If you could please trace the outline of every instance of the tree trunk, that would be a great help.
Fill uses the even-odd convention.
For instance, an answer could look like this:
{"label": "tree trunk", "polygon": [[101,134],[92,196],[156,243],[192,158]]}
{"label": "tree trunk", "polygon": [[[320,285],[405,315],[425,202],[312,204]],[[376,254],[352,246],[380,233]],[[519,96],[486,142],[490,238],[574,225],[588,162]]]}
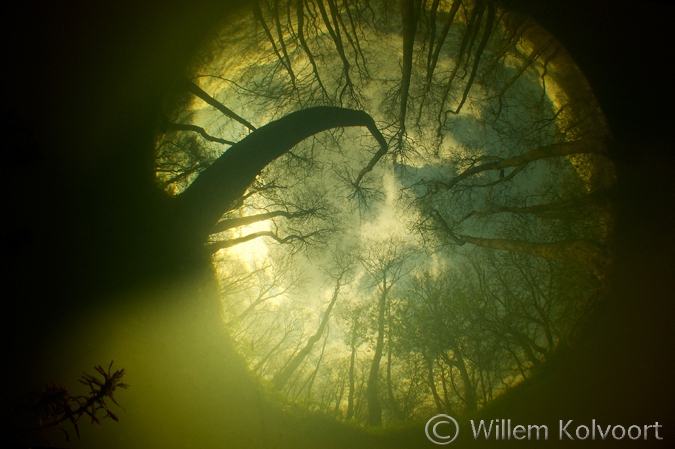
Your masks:
{"label": "tree trunk", "polygon": [[379,398],[379,373],[380,363],[383,353],[385,318],[385,312],[388,289],[387,289],[385,280],[384,285],[378,306],[378,333],[375,351],[369,375],[366,394],[368,403],[368,418],[367,423],[371,426],[381,426],[382,422],[382,410]]}
{"label": "tree trunk", "polygon": [[405,416],[399,407],[393,391],[393,384],[391,376],[392,358],[392,329],[391,308],[391,304],[388,305],[387,310],[388,343],[387,344],[388,348],[387,357],[387,390],[392,411],[396,418],[401,421],[405,419]]}
{"label": "tree trunk", "polygon": [[464,400],[467,412],[475,411],[477,408],[477,401],[476,394],[467,369],[466,364],[461,353],[457,346],[453,349],[454,355],[453,353],[454,360],[451,361],[452,365],[458,368],[462,380],[464,396]]}
{"label": "tree trunk", "polygon": [[475,55],[471,74],[464,91],[463,96],[459,104],[453,114],[459,114],[460,111],[466,100],[477,73],[478,68],[482,54],[487,44],[492,31],[495,17],[495,9],[494,5],[488,3],[488,14],[484,32],[480,43]]}
{"label": "tree trunk", "polygon": [[443,28],[439,37],[438,42],[433,50],[433,56],[432,53],[433,40],[430,44],[427,68],[426,81],[424,87],[417,119],[417,125],[420,125],[423,106],[433,80],[433,74],[439,58],[440,52],[451,25],[458,10],[462,0],[454,0]]}
{"label": "tree trunk", "polygon": [[260,7],[259,0],[254,0],[252,3],[252,8],[253,14],[255,19],[259,21],[267,37],[273,48],[275,54],[282,65],[285,68],[289,75],[291,80],[291,83],[295,90],[295,76],[293,72],[291,67],[287,65],[286,61],[279,52],[278,48],[269,28],[266,23]]}
{"label": "tree trunk", "polygon": [[434,359],[425,356],[425,360],[427,364],[427,380],[439,414],[445,412],[444,404],[439,395],[436,388],[435,379],[433,368]]}
{"label": "tree trunk", "polygon": [[330,315],[339,295],[341,277],[339,278],[336,285],[331,301],[323,315],[322,319],[316,333],[309,338],[305,347],[287,364],[285,368],[274,377],[272,382],[275,388],[281,390],[285,385],[298,367],[311,352],[313,347],[320,339],[329,321]]}
{"label": "tree trunk", "polygon": [[403,31],[403,50],[402,73],[400,96],[399,127],[399,144],[406,129],[405,122],[412,71],[414,40],[417,28],[417,23],[419,15],[419,0],[400,0]]}
{"label": "tree trunk", "polygon": [[340,103],[342,103],[343,96],[347,89],[353,90],[353,83],[350,77],[350,64],[345,52],[340,33],[338,24],[335,16],[332,17],[335,21],[334,28],[323,3],[323,0],[317,0],[317,4],[327,29],[334,42],[339,55],[343,64],[343,74],[345,78],[344,85],[339,96]]}
{"label": "tree trunk", "polygon": [[351,350],[349,372],[349,382],[348,405],[346,417],[346,420],[350,420],[354,415],[355,377],[355,372],[356,346],[356,333],[354,329],[351,340]]}
{"label": "tree trunk", "polygon": [[518,79],[527,69],[539,56],[545,50],[554,42],[551,39],[548,43],[539,48],[534,48],[528,58],[525,62],[519,69],[505,84],[502,88],[497,96],[498,98],[498,108],[495,114],[495,121],[499,118],[503,105],[503,97],[505,93]]}
{"label": "tree trunk", "polygon": [[386,148],[386,141],[375,125],[374,121],[366,112],[334,107],[314,107],[295,112],[260,128],[233,146],[221,156],[208,168],[176,199],[177,207],[174,211],[181,227],[196,230],[195,237],[202,241],[223,214],[232,208],[259,174],[263,168],[303,140],[319,132],[339,127],[366,126],[381,146]]}
{"label": "tree trunk", "polygon": [[477,34],[476,28],[479,27],[485,7],[485,2],[479,0],[472,10],[469,22],[463,36],[453,70],[447,82],[440,99],[438,119],[439,124],[438,129],[438,133],[440,136],[442,127],[445,125],[445,103],[452,87],[453,82],[457,75],[459,68],[463,63],[467,48],[471,46]]}
{"label": "tree trunk", "polygon": [[[315,380],[324,357],[325,352],[325,348],[329,339],[329,335],[326,334],[318,360],[314,369],[307,382],[307,393],[306,397],[309,398],[311,397],[311,391]],[[298,395],[300,394],[305,385],[298,391]]]}

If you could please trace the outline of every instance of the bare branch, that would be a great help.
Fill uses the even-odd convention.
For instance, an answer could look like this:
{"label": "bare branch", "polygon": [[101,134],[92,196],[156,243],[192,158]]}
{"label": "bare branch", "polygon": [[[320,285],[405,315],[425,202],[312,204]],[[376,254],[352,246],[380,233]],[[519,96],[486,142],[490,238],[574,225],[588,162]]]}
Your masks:
{"label": "bare branch", "polygon": [[234,142],[212,136],[207,133],[204,128],[191,124],[187,124],[167,123],[165,126],[166,130],[175,131],[189,131],[198,133],[203,136],[207,140],[212,142],[219,143],[225,145],[233,145],[237,142]]}
{"label": "bare branch", "polygon": [[317,230],[304,235],[292,234],[285,237],[281,237],[276,233],[272,231],[261,231],[252,233],[242,237],[226,240],[211,242],[207,244],[208,249],[213,253],[219,250],[228,248],[262,237],[270,237],[278,243],[283,244],[295,242],[300,242],[306,245],[310,243],[310,238],[323,234],[326,230]]}
{"label": "bare branch", "polygon": [[481,211],[472,211],[468,213],[457,222],[460,223],[471,217],[481,217],[493,214],[507,212],[521,214],[539,214],[553,212],[558,212],[570,209],[582,207],[589,205],[595,205],[608,200],[610,191],[598,191],[582,197],[567,201],[529,206],[509,206],[495,205],[488,209]]}
{"label": "bare branch", "polygon": [[222,220],[215,225],[211,233],[214,234],[238,227],[252,224],[278,217],[283,217],[289,219],[300,218],[310,216],[317,211],[313,209],[303,210],[295,212],[291,212],[279,210],[265,213],[252,215],[244,217],[228,219]]}
{"label": "bare branch", "polygon": [[567,156],[575,154],[588,153],[596,153],[600,154],[604,153],[605,148],[601,141],[593,139],[583,139],[578,141],[568,142],[564,142],[541,147],[510,158],[490,162],[469,168],[445,183],[439,181],[431,183],[433,188],[447,190],[452,188],[460,182],[476,174],[490,170],[501,170],[506,168],[523,166],[540,159]]}
{"label": "bare branch", "polygon": [[244,125],[252,131],[257,130],[254,126],[246,120],[216,100],[191,81],[184,79],[182,84],[187,90],[207,103],[220,111],[225,115]]}

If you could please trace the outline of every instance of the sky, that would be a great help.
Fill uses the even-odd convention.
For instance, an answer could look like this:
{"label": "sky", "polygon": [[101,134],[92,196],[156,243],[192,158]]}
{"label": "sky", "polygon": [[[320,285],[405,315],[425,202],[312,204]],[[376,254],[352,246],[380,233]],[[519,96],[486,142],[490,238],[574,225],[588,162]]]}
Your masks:
{"label": "sky", "polygon": [[[559,81],[565,78],[567,60],[556,60],[546,65],[538,58],[509,89],[498,119],[492,117],[498,87],[509,80],[539,43],[523,38],[501,62],[493,81],[476,82],[461,113],[450,117],[438,140],[433,98],[418,127],[415,122],[424,75],[426,49],[417,37],[407,124],[406,146],[398,159],[390,155],[379,162],[365,181],[380,194],[365,207],[349,198],[349,189],[338,175],[358,172],[378,148],[367,130],[358,128],[322,133],[302,143],[292,152],[315,162],[294,173],[287,165],[290,157],[285,156],[266,168],[260,179],[264,181],[280,176],[302,196],[308,189],[323,192],[322,200],[333,206],[341,224],[339,232],[331,232],[331,242],[305,251],[263,237],[214,253],[214,263],[224,283],[232,279],[231,263],[240,263],[244,274],[265,266],[279,268],[291,262],[294,275],[281,280],[275,291],[285,291],[292,282],[295,287],[263,303],[255,316],[258,323],[235,335],[253,341],[274,326],[281,311],[306,318],[298,330],[299,342],[313,333],[333,292],[334,284],[326,273],[336,248],[400,238],[417,255],[408,260],[409,272],[445,270],[460,266],[471,249],[439,249],[439,242],[423,241],[415,226],[420,220],[419,183],[442,176],[446,180],[477,163],[475,157],[496,156],[504,158],[532,149],[532,142],[553,142],[567,123],[575,119],[573,108],[559,110],[572,101]],[[220,52],[213,50],[195,79],[201,88],[258,127],[321,99],[309,60],[284,22],[284,37],[299,90],[289,90],[289,76],[259,25],[246,15],[231,22],[221,33]],[[353,53],[351,73],[356,94],[346,99],[344,106],[367,110],[388,140],[396,136],[397,91],[401,76],[401,25],[394,13],[387,24],[375,29],[361,23],[359,35],[367,71]],[[468,211],[497,203],[513,205],[525,198],[525,205],[532,205],[563,194],[566,183],[586,185],[586,193],[594,166],[577,155],[575,168],[566,159],[556,165],[544,160],[529,165],[512,185],[485,190],[453,192],[435,197],[436,204],[452,204],[456,209],[453,219],[458,219]],[[335,102],[345,80],[341,59],[331,50],[332,42],[325,28],[306,38],[314,50],[323,83]],[[193,97],[183,119],[203,127],[209,134],[237,142],[250,131]],[[456,63],[455,55],[467,20],[459,13],[449,35],[433,77],[441,85]],[[340,302],[372,301],[377,292],[362,263],[356,261],[351,283],[341,289]],[[459,230],[473,235],[493,237],[514,224],[505,218],[465,222]],[[224,299],[225,316],[240,313],[255,299],[258,286],[253,284],[249,290]],[[337,357],[346,355],[347,348],[339,343],[345,333],[338,320],[330,322],[331,353]],[[276,207],[269,198],[254,196],[237,214],[246,215]],[[225,238],[236,238],[253,232],[274,230],[274,224],[268,221],[233,230]],[[485,69],[491,55],[496,54],[508,30],[502,27],[487,47],[481,67]],[[446,105],[454,108],[466,84],[466,73],[455,81],[456,86]],[[497,173],[487,172],[476,175],[472,182],[480,184],[495,181]],[[218,144],[203,143],[215,157],[227,149]],[[252,367],[261,359],[262,353],[247,356]],[[372,353],[372,345],[363,344],[364,358]],[[534,123],[549,121],[537,131],[531,132]],[[272,338],[265,347],[275,344]]]}

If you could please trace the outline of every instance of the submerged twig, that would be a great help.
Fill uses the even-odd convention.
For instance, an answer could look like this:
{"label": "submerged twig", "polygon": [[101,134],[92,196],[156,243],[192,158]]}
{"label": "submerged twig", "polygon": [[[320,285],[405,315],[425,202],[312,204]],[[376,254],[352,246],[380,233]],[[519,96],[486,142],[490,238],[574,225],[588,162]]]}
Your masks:
{"label": "submerged twig", "polygon": [[66,441],[70,441],[70,433],[61,425],[68,420],[73,426],[78,439],[80,438],[79,419],[85,415],[90,417],[92,423],[100,424],[100,419],[97,413],[102,410],[106,413],[103,418],[111,417],[114,421],[119,421],[119,417],[109,407],[105,399],[110,399],[113,403],[122,408],[113,395],[117,388],[129,388],[127,384],[120,382],[125,372],[124,368],[111,373],[112,360],[107,371],[100,365],[94,368],[103,378],[84,373],[78,381],[83,384],[88,386],[90,390],[88,395],[72,396],[64,385],[53,383],[47,387],[32,394],[29,400],[24,403],[24,412],[30,415],[35,427],[28,431],[38,430],[42,431],[44,437],[48,440],[44,433],[46,429],[57,426],[64,434]]}

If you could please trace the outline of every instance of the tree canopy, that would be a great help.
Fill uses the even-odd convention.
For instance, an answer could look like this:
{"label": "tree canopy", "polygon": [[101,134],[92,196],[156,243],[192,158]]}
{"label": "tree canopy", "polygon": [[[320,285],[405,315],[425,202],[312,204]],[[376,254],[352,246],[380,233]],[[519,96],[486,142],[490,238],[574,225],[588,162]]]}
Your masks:
{"label": "tree canopy", "polygon": [[533,20],[488,1],[445,1],[277,0],[257,1],[229,22],[195,61],[191,75],[176,87],[176,106],[166,110],[164,133],[156,145],[156,181],[175,198],[185,220],[197,220],[220,280],[225,322],[251,369],[264,381],[308,406],[340,419],[372,425],[424,418],[431,412],[472,412],[534,374],[561,348],[572,344],[607,295],[606,275],[612,261],[612,202],[615,172],[607,154],[608,127],[590,88],[565,49]]}

